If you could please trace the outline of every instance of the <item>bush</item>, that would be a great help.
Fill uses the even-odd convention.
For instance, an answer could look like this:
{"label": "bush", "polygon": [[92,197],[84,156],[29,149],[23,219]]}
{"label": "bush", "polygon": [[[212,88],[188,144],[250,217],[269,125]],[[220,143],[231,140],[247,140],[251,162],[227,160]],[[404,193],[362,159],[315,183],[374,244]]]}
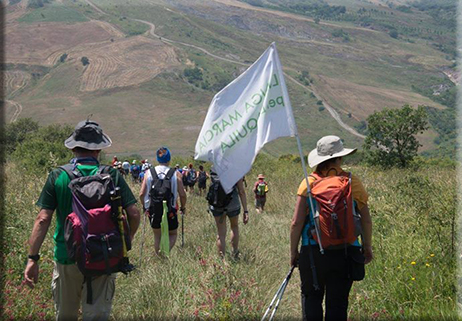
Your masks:
{"label": "bush", "polygon": [[393,30],[389,31],[390,38],[391,37],[396,39],[397,37],[398,39],[398,35],[399,35],[397,31],[396,30]]}
{"label": "bush", "polygon": [[20,119],[6,126],[5,131],[6,153],[10,154],[15,151],[18,146],[24,141],[29,134],[37,132],[39,128],[39,124],[35,121],[30,118],[20,118]]}
{"label": "bush", "polygon": [[84,56],[84,57],[81,58],[81,63],[82,61],[83,66],[89,65],[90,63],[89,59],[88,58]]}
{"label": "bush", "polygon": [[53,168],[66,163],[73,157],[72,152],[64,146],[64,142],[70,135],[73,131],[72,127],[67,125],[63,126],[59,125],[51,125],[39,128],[37,131],[28,133],[23,140],[17,147],[11,156],[12,160],[28,171],[34,173],[39,174],[50,171]]}

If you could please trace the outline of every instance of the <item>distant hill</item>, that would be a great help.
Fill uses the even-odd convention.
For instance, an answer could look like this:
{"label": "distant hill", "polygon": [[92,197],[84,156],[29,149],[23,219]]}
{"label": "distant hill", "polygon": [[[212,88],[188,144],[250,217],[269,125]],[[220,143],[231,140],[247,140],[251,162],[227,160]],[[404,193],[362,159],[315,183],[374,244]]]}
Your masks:
{"label": "distant hill", "polygon": [[[156,0],[147,2],[142,0],[32,0],[10,1],[6,9],[6,62],[4,69],[7,88],[7,121],[13,121],[19,117],[31,117],[43,124],[58,123],[74,124],[90,115],[102,125],[115,142],[108,153],[152,155],[158,145],[169,145],[174,152],[185,156],[192,155],[196,139],[212,96],[243,71],[274,41],[278,46],[302,142],[311,148],[319,137],[326,134],[336,134],[344,137],[348,146],[361,146],[367,116],[386,107],[396,108],[406,103],[428,106],[432,128],[421,137],[422,151],[428,154],[443,152],[450,155],[454,152],[455,114],[455,82],[458,76],[455,70],[455,0],[423,1],[269,0]],[[296,151],[294,139],[281,139],[267,146],[266,153],[277,155]],[[329,107],[339,114],[342,124],[332,117]]]}

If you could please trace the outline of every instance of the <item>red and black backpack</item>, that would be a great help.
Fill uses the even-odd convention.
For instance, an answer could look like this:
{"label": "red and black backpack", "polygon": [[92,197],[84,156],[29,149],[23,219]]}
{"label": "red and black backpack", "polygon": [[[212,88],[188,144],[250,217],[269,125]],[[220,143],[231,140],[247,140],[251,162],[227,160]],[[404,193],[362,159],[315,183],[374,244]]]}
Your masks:
{"label": "red and black backpack", "polygon": [[127,251],[131,249],[129,226],[126,218],[122,211],[120,188],[115,186],[110,174],[111,166],[100,166],[95,175],[85,176],[71,164],[60,167],[67,173],[71,180],[68,186],[72,194],[72,206],[73,212],[67,216],[64,227],[65,233],[65,239],[68,256],[75,261],[79,269],[85,277],[88,290],[88,300],[91,305],[91,277],[119,272],[128,273],[134,267],[128,263]]}

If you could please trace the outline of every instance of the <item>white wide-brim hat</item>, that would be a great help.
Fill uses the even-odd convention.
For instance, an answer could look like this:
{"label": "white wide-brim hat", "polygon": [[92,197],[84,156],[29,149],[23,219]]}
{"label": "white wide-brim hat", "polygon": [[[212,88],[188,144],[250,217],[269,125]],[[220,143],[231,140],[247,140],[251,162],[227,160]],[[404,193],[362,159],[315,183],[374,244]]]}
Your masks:
{"label": "white wide-brim hat", "polygon": [[317,143],[317,147],[310,152],[308,156],[308,165],[312,168],[323,162],[333,158],[341,157],[349,155],[354,153],[358,149],[350,149],[344,148],[343,144],[340,138],[336,136],[331,135],[322,137]]}

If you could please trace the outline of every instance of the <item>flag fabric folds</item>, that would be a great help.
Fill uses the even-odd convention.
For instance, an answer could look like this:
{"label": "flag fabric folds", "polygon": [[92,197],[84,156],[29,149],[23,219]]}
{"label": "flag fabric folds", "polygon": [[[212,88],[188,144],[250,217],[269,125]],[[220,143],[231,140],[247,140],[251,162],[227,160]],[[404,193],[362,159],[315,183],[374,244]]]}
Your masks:
{"label": "flag fabric folds", "polygon": [[296,136],[296,127],[280,61],[275,44],[273,42],[256,62],[237,78],[218,93],[214,97],[211,103],[195,147],[195,160],[211,161],[225,191],[229,193],[237,181],[249,171],[256,156],[265,144],[279,137],[290,136]]}

